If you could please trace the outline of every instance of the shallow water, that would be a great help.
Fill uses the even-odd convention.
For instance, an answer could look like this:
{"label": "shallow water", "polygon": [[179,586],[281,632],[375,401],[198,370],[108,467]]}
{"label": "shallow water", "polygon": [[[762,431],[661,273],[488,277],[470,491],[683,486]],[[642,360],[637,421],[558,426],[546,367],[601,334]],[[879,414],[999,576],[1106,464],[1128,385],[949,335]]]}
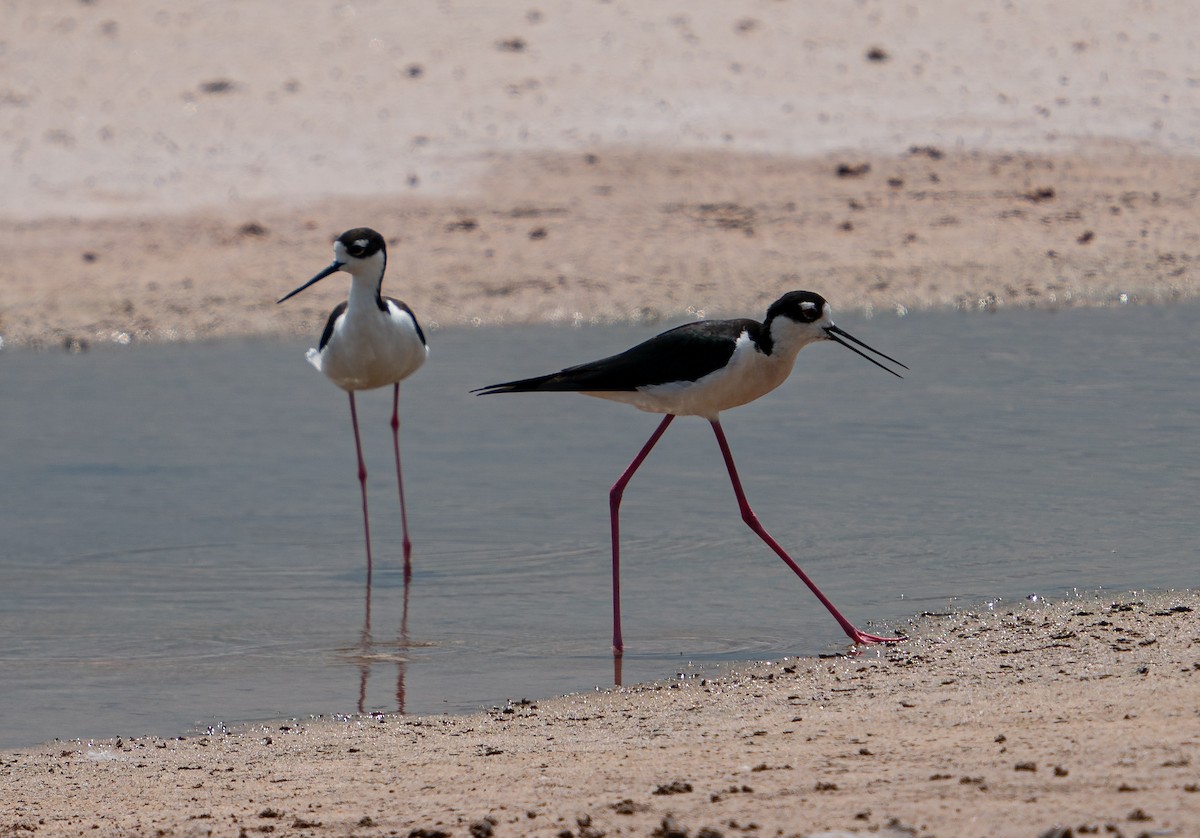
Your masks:
{"label": "shallow water", "polygon": [[[607,489],[659,420],[624,406],[571,395],[469,396],[469,388],[607,355],[660,330],[662,326],[449,330],[433,332],[431,362],[402,388],[402,429],[415,573],[405,601],[386,391],[360,395],[376,551],[369,629],[353,444],[345,396],[303,362],[304,343],[259,342],[96,349],[81,355],[5,350],[0,362],[0,747],[58,738],[185,733],[192,725],[364,711],[455,712],[612,684]],[[1195,511],[1200,492],[1200,383],[1193,330],[1200,306],[842,318],[839,324],[913,368],[900,382],[833,344],[806,348],[791,379],[770,397],[727,414],[724,423],[751,502],[765,525],[853,621],[885,626],[957,603],[1098,590],[1195,586],[1200,579]],[[845,650],[844,636],[818,602],[741,523],[708,424],[683,418],[675,423],[626,492],[623,518],[624,682],[664,677],[693,665]]]}

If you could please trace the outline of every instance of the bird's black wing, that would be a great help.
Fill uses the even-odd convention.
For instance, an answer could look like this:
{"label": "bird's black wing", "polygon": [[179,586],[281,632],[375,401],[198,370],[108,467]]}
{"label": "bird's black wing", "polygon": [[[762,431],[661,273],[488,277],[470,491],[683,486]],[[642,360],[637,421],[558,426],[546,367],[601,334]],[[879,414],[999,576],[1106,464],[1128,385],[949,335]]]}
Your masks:
{"label": "bird's black wing", "polygon": [[348,305],[348,301],[344,301],[333,309],[327,321],[319,342],[318,350],[323,350],[329,342],[332,336],[336,320],[344,313]]}
{"label": "bird's black wing", "polygon": [[746,332],[757,344],[763,325],[751,319],[718,321],[700,321],[683,325],[660,334],[617,355],[568,368],[552,374],[487,386],[474,391],[479,394],[522,392],[632,391],[644,387],[680,381],[694,381],[724,366],[732,355],[739,337]]}
{"label": "bird's black wing", "polygon": [[413,322],[414,327],[419,338],[424,346],[428,346],[425,336],[413,310],[404,302],[392,297],[383,297],[384,302],[396,305],[402,311],[409,315]]}

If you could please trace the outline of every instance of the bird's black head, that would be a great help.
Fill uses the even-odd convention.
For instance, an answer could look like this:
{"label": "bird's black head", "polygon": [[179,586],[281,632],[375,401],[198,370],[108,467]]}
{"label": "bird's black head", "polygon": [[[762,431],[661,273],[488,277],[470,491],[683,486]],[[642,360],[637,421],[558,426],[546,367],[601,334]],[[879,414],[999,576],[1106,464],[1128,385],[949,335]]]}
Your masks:
{"label": "bird's black head", "polygon": [[378,252],[386,250],[385,240],[380,234],[371,228],[361,227],[351,229],[341,234],[336,241],[342,245],[347,255],[360,259],[368,258]]}
{"label": "bird's black head", "polygon": [[813,341],[830,340],[845,346],[893,375],[901,375],[855,347],[861,347],[907,370],[905,365],[871,347],[832,323],[830,306],[821,295],[806,291],[794,291],[786,294],[769,307],[765,324],[774,343],[786,342],[797,349]]}
{"label": "bird's black head", "polygon": [[827,301],[821,295],[807,291],[792,291],[784,295],[776,301],[768,308],[766,320],[768,326],[776,317],[784,317],[801,324],[814,323],[826,315]]}
{"label": "bird's black head", "polygon": [[348,230],[334,240],[334,261],[327,267],[307,282],[276,302],[282,303],[326,277],[343,270],[355,276],[368,275],[374,278],[376,287],[375,291],[377,303],[382,310],[387,311],[379,291],[386,264],[386,245],[382,236],[371,228],[361,227]]}

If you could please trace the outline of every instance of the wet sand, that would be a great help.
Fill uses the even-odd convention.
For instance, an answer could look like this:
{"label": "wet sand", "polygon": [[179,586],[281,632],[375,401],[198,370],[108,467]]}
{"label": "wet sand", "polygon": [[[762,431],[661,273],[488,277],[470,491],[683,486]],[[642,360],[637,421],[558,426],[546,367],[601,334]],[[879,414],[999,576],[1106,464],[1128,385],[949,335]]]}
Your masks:
{"label": "wet sand", "polygon": [[[17,222],[0,239],[0,333],[9,345],[57,346],[130,341],[193,340],[242,335],[318,334],[330,309],[345,296],[344,283],[326,282],[280,307],[274,302],[329,263],[332,237],[346,227],[369,222],[390,240],[385,291],[408,301],[428,326],[471,323],[650,321],[687,315],[759,317],[785,289],[816,289],[841,310],[884,312],[944,308],[1051,307],[1168,302],[1200,294],[1194,262],[1200,158],[1163,155],[1124,145],[1104,145],[1082,157],[1018,153],[945,155],[927,148],[881,157],[849,153],[806,159],[724,153],[599,149],[583,154],[496,155],[475,194],[454,200],[410,197],[331,199],[299,206],[264,205],[157,217]],[[48,274],[21,269],[25,253],[61,254]]]}
{"label": "wet sand", "polygon": [[[332,281],[279,308],[273,301],[329,263],[331,237],[352,225],[373,225],[390,239],[386,291],[410,302],[428,326],[759,315],[782,291],[804,287],[826,295],[837,310],[971,309],[1163,303],[1197,296],[1197,90],[1191,9],[1104,2],[990,6],[952,2],[835,4],[813,15],[786,3],[671,4],[421,4],[398,14],[378,4],[211,3],[147,9],[123,0],[52,4],[21,0],[1,10],[0,150],[10,169],[0,201],[0,334],[4,349],[316,333],[345,288]],[[889,835],[1188,835],[1200,832],[1197,595],[1190,593],[1077,601],[1006,612],[920,617],[907,644],[858,656],[757,664],[730,675],[521,704],[467,717],[306,719],[172,739],[60,742],[0,753],[0,834],[661,835],[809,835],[827,831]]]}
{"label": "wet sand", "polygon": [[856,656],[785,660],[742,667],[720,679],[693,678],[549,700],[521,701],[472,716],[399,717],[386,715],[249,725],[187,737],[58,742],[0,754],[6,834],[540,835],[785,835],[846,834],[992,836],[1065,835],[1191,835],[1200,823],[1200,775],[1197,770],[1200,645],[1196,619],[1200,594],[1096,598],[922,617],[908,625],[909,641]]}

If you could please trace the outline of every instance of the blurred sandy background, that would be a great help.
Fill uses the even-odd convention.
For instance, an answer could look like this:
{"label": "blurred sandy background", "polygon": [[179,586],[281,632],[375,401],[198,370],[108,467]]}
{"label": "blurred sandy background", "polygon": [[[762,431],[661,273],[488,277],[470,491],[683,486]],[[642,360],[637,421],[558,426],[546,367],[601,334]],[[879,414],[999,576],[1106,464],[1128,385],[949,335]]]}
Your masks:
{"label": "blurred sandy background", "polygon": [[0,9],[0,334],[8,345],[45,345],[315,331],[346,289],[332,282],[281,308],[273,301],[329,262],[331,237],[352,225],[376,226],[391,242],[387,290],[409,301],[428,324],[758,314],[785,289],[820,290],[841,310],[1093,304],[1193,296],[1200,80],[1194,13],[1187,5],[1128,2],[685,2],[175,3],[7,0]]}

